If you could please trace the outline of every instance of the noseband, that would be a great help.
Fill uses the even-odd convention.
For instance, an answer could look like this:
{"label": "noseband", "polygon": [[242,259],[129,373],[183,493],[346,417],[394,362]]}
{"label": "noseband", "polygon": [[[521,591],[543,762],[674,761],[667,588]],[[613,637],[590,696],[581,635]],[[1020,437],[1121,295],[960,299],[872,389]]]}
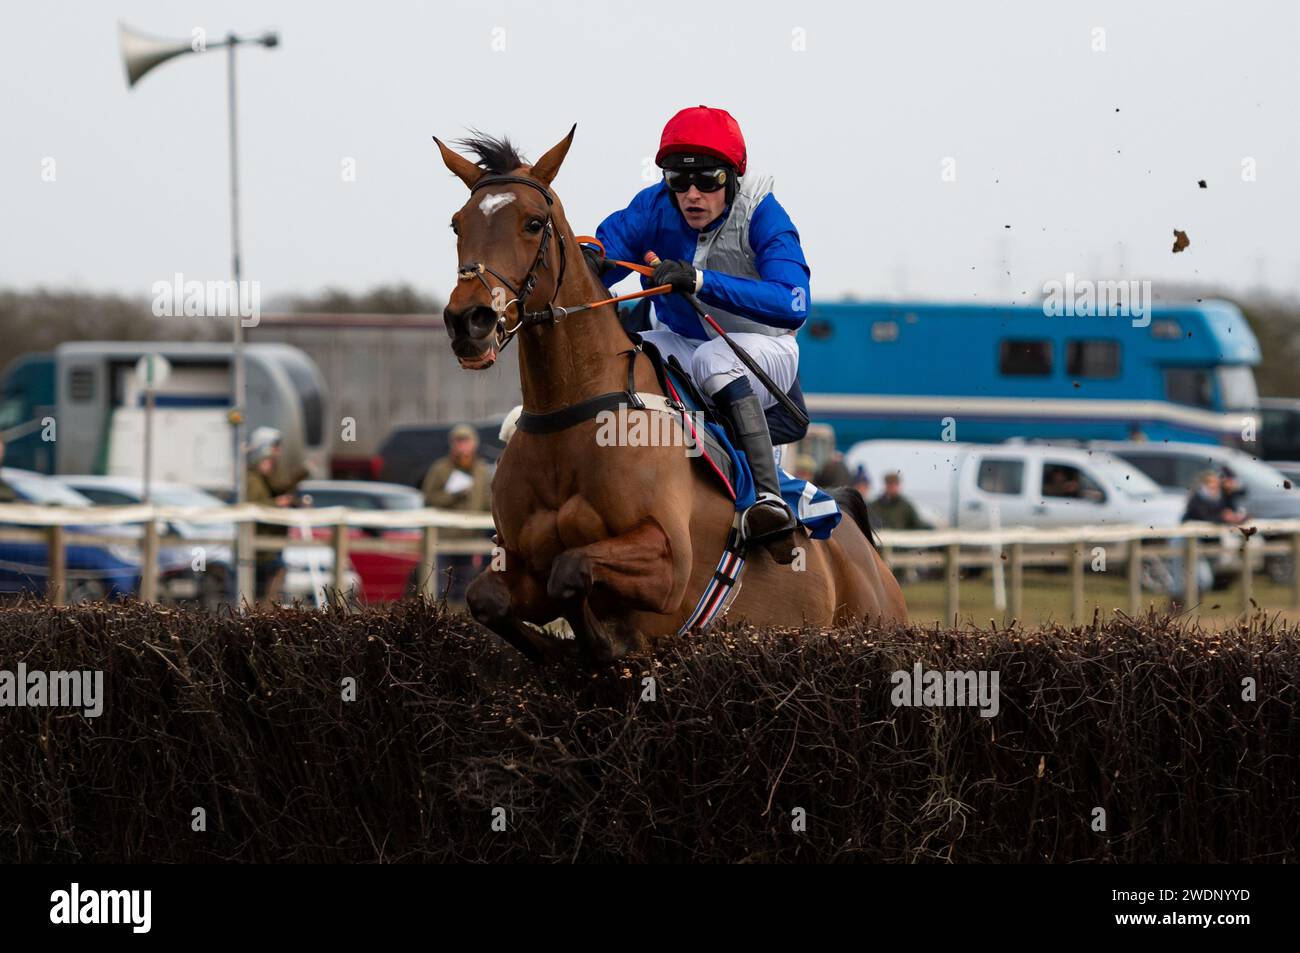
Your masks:
{"label": "noseband", "polygon": [[[494,269],[481,262],[471,262],[458,268],[458,281],[478,279],[491,295],[494,291],[484,274],[490,274],[514,296],[500,312],[496,330],[498,352],[503,349],[523,327],[547,323],[553,324],[567,313],[565,309],[553,304],[563,282],[566,266],[566,253],[563,238],[556,236],[553,213],[554,198],[547,188],[535,181],[526,177],[506,175],[487,175],[480,178],[471,189],[471,195],[484,187],[501,184],[525,185],[538,191],[547,201],[548,211],[537,251],[531,266],[523,280],[516,286]],[[544,309],[530,312],[526,310],[526,304],[536,285],[541,268],[548,266],[548,247],[553,237],[557,238],[556,243],[559,254],[559,267],[552,296]],[[507,314],[512,304],[516,306],[518,318],[513,328],[507,325]]]}

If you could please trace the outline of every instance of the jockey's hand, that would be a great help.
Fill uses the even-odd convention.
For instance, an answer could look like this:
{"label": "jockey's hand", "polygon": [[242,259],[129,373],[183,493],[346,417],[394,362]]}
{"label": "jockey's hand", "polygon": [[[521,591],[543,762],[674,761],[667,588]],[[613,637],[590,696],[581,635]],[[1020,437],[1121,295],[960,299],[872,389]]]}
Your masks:
{"label": "jockey's hand", "polygon": [[660,262],[655,268],[651,280],[654,286],[667,284],[672,286],[673,291],[680,293],[695,293],[697,289],[697,272],[692,264],[684,260],[668,260]]}
{"label": "jockey's hand", "polygon": [[598,277],[603,277],[604,273],[609,267],[603,251],[597,246],[584,244],[580,246],[583,256],[589,267]]}

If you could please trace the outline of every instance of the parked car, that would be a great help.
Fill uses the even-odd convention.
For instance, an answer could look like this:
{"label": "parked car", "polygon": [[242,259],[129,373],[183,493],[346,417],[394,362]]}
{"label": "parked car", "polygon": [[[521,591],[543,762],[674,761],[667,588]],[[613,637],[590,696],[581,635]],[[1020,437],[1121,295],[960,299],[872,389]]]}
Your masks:
{"label": "parked car", "polygon": [[[379,538],[396,541],[409,541],[413,547],[410,553],[351,550],[349,556],[359,578],[358,596],[369,602],[398,601],[418,586],[419,544],[422,534],[418,527],[401,528],[352,528],[348,538]],[[424,508],[423,494],[409,486],[387,482],[328,480],[305,480],[296,488],[303,506],[344,507],[365,511],[412,511]],[[328,539],[332,533],[331,528],[321,527],[316,530],[317,538]]]}
{"label": "parked car", "polygon": [[1288,460],[1268,460],[1266,464],[1277,470],[1292,485],[1283,487],[1288,490],[1300,487],[1300,461]]}
{"label": "parked car", "polygon": [[[202,571],[195,571],[195,546],[163,543],[159,548],[160,573],[162,580],[160,596],[166,601],[202,604],[214,608],[233,598],[233,553],[230,542],[218,545],[207,545],[203,554]],[[52,478],[88,498],[93,504],[103,506],[140,504],[143,500],[142,481],[136,478],[87,475],[64,475]],[[168,506],[219,507],[224,505],[219,499],[203,490],[183,484],[155,480],[151,486],[155,503]],[[176,520],[160,525],[159,533],[191,539],[219,539],[233,541],[234,528],[232,523],[198,524]]]}
{"label": "parked car", "polygon": [[[137,548],[124,542],[109,541],[103,546],[69,542],[65,547],[66,584],[65,601],[75,603],[119,597],[138,592],[140,576],[140,560]],[[0,593],[26,593],[43,596],[47,593],[49,580],[49,551],[46,541],[0,541]],[[90,508],[93,504],[88,498],[42,474],[13,468],[0,468],[0,476],[23,504]],[[111,540],[124,536],[120,527],[68,525],[67,532],[102,535]],[[0,524],[1,529],[14,524]]]}
{"label": "parked car", "polygon": [[[450,432],[455,422],[435,425],[407,425],[394,427],[378,450],[381,459],[380,480],[418,488],[432,463],[450,453]],[[499,438],[499,431],[505,415],[498,415],[472,424],[479,436],[479,454],[490,464],[495,465],[504,449],[504,444]]]}
{"label": "parked car", "polygon": [[1079,525],[1132,524],[1154,527],[1173,526],[1180,521],[1184,506],[1182,497],[1167,493],[1133,466],[1105,452],[1047,445],[971,444],[938,441],[872,440],[854,444],[845,457],[851,471],[863,465],[877,481],[888,471],[900,471],[903,492],[935,526],[977,529],[998,525],[1002,527],[1055,527]]}
{"label": "parked car", "polygon": [[[1090,446],[1105,450],[1125,460],[1141,470],[1163,488],[1186,496],[1194,485],[1199,474],[1208,469],[1219,471],[1231,469],[1243,492],[1242,503],[1249,517],[1257,519],[1300,519],[1300,493],[1282,472],[1245,452],[1229,447],[1206,444],[1173,442],[1093,442]],[[1264,569],[1275,582],[1284,583],[1290,580],[1293,570],[1291,557],[1282,555],[1270,555],[1264,559]],[[1215,566],[1216,587],[1222,588],[1230,579],[1221,567]]]}
{"label": "parked car", "polygon": [[[215,539],[227,541],[216,546],[205,545],[205,572],[195,573],[192,568],[195,555],[193,543],[160,546],[160,567],[175,564],[182,566],[186,574],[181,578],[169,579],[163,591],[178,601],[197,601],[212,607],[234,600],[235,573],[233,551],[236,525],[228,521],[200,524],[182,520],[172,520],[162,530],[185,539]],[[323,604],[326,589],[333,586],[333,550],[325,546],[309,544],[286,546],[282,553],[286,567],[284,593],[288,600]],[[134,505],[143,502],[143,482],[137,478],[88,475],[66,475],[53,478],[82,494],[98,505]],[[225,505],[216,495],[187,484],[152,481],[151,496],[158,505],[217,509]],[[349,581],[355,581],[355,573],[349,573]]]}
{"label": "parked car", "polygon": [[1240,450],[1212,444],[1169,442],[1119,442],[1097,441],[1089,444],[1090,448],[1104,450],[1132,464],[1166,490],[1186,495],[1193,488],[1200,473],[1208,469],[1219,471],[1228,468],[1234,473],[1244,492],[1245,507],[1251,517],[1261,519],[1300,518],[1300,492],[1286,487],[1287,477],[1273,467]]}

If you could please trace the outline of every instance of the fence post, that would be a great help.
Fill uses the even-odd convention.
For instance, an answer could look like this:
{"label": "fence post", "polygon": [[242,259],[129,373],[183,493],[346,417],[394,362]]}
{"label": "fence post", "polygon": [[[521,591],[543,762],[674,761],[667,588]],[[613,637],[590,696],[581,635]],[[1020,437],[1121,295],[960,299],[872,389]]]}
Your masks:
{"label": "fence post", "polygon": [[66,564],[64,526],[51,524],[48,528],[48,558],[49,600],[52,605],[60,606],[65,604],[66,592]]}
{"label": "fence post", "polygon": [[1242,536],[1241,541],[1241,558],[1242,562],[1241,575],[1241,601],[1243,613],[1249,614],[1252,608],[1251,604],[1253,597],[1253,575],[1249,550],[1249,538]]}
{"label": "fence post", "polygon": [[257,561],[257,553],[254,548],[256,524],[250,520],[240,520],[237,524],[237,548],[238,560],[236,571],[237,603],[241,612],[245,605],[252,606],[256,603],[256,581],[254,569]]}
{"label": "fence post", "polygon": [[141,600],[149,603],[156,602],[158,598],[158,564],[159,544],[158,521],[152,517],[145,522],[143,539],[140,593]]}
{"label": "fence post", "polygon": [[1080,540],[1073,543],[1071,558],[1071,620],[1073,624],[1081,624],[1084,620],[1084,581],[1085,547],[1084,541]]}
{"label": "fence post", "polygon": [[335,596],[339,603],[343,604],[349,559],[348,552],[349,530],[346,516],[335,525],[333,537],[334,578]]}
{"label": "fence post", "polygon": [[1129,610],[1131,615],[1136,616],[1142,611],[1141,573],[1142,565],[1142,543],[1140,539],[1136,538],[1129,541],[1127,547],[1128,552],[1126,570],[1129,599]]}
{"label": "fence post", "polygon": [[421,558],[419,569],[420,592],[427,597],[436,598],[437,594],[437,557],[438,527],[427,524],[423,529]]}
{"label": "fence post", "polygon": [[955,618],[959,610],[959,544],[953,543],[947,546],[946,551],[945,625],[955,624]]}
{"label": "fence post", "polygon": [[1189,613],[1197,604],[1199,600],[1199,594],[1197,574],[1197,565],[1199,558],[1199,538],[1195,535],[1185,537],[1184,587],[1184,612]]}
{"label": "fence post", "polygon": [[1023,612],[1023,587],[1024,577],[1023,554],[1023,543],[1011,543],[1009,556],[1010,568],[1010,583],[1008,597],[1008,614],[1011,619],[1019,619]]}
{"label": "fence post", "polygon": [[1292,533],[1291,540],[1292,580],[1292,594],[1291,599],[1293,608],[1300,608],[1300,532]]}

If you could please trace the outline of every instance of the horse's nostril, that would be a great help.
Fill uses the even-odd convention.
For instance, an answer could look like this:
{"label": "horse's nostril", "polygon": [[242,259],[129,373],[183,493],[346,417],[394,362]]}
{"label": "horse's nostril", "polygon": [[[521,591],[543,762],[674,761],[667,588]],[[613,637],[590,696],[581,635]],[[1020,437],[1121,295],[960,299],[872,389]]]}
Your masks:
{"label": "horse's nostril", "polygon": [[444,309],[444,323],[450,336],[454,338],[459,337],[482,338],[493,332],[497,324],[497,314],[491,307],[484,305],[476,305],[462,310]]}
{"label": "horse's nostril", "polygon": [[497,314],[492,308],[484,305],[480,305],[471,309],[467,314],[465,320],[466,333],[475,338],[483,337],[493,332],[497,324]]}

